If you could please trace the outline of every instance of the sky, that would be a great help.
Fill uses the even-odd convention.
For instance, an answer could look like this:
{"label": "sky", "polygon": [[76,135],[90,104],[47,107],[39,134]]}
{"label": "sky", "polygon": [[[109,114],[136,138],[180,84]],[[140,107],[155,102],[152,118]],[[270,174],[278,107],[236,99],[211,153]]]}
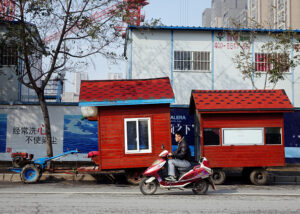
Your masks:
{"label": "sky", "polygon": [[[172,26],[195,26],[197,27],[202,26],[202,13],[206,8],[210,8],[211,4],[211,0],[148,0],[149,4],[144,7],[142,11],[145,15],[145,20],[160,19],[163,25]],[[123,78],[125,78],[126,66],[126,61],[122,61],[115,64],[106,60],[102,57],[97,55],[88,60],[90,65],[86,69],[87,73],[88,71],[89,80],[93,80],[108,79],[108,73],[123,73]],[[65,91],[68,92],[73,92],[73,78],[74,74],[66,74]],[[120,52],[124,51],[122,49]]]}

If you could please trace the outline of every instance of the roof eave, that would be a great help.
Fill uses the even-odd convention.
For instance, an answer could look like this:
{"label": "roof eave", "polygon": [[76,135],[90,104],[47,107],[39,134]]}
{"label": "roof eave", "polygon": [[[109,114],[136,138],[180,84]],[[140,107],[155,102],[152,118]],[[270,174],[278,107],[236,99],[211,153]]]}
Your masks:
{"label": "roof eave", "polygon": [[129,28],[127,29],[143,29],[162,30],[184,30],[203,31],[240,31],[249,32],[253,31],[258,32],[269,32],[278,33],[288,31],[292,31],[296,33],[300,33],[300,29],[291,29],[293,30],[285,29],[268,29],[260,28],[262,29],[244,28],[223,28],[209,27],[205,27],[185,26],[140,26],[131,25],[127,27]]}
{"label": "roof eave", "polygon": [[138,105],[157,104],[170,104],[175,102],[175,98],[167,98],[165,99],[158,99],[140,100],[125,100],[107,101],[103,101],[85,102],[83,101],[79,102],[79,106],[121,106],[134,105]]}
{"label": "roof eave", "polygon": [[293,108],[289,108],[285,109],[227,109],[229,110],[223,109],[208,109],[210,110],[204,109],[197,109],[198,112],[204,114],[214,114],[219,113],[217,114],[224,113],[259,113],[280,113],[289,112],[293,112],[296,110]]}

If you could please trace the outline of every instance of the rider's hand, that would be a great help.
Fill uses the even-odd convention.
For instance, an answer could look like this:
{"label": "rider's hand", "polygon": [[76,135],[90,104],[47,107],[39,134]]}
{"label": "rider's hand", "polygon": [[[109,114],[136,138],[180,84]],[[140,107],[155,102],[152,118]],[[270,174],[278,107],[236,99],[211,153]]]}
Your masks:
{"label": "rider's hand", "polygon": [[171,157],[172,156],[174,155],[170,152],[170,153],[167,155]]}

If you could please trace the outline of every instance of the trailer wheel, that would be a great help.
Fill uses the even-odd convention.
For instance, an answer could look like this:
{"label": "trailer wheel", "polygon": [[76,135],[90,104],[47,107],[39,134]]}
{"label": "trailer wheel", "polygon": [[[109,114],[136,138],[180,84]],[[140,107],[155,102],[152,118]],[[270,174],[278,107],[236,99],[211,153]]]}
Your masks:
{"label": "trailer wheel", "polygon": [[264,169],[254,169],[250,174],[250,181],[255,185],[265,185],[267,182],[268,178],[268,174],[266,170]]}
{"label": "trailer wheel", "polygon": [[202,194],[202,195],[206,193],[208,189],[209,185],[207,180],[199,180],[201,181],[197,181],[196,184],[195,182],[192,190],[194,194]]}
{"label": "trailer wheel", "polygon": [[224,183],[226,179],[226,175],[225,172],[221,169],[213,169],[213,173],[212,177],[214,184],[215,184],[219,185]]}
{"label": "trailer wheel", "polygon": [[21,176],[21,180],[25,183],[34,183],[38,181],[40,177],[40,173],[41,174],[39,169],[33,165],[31,164],[27,164],[29,165],[25,165],[22,170],[20,176]]}

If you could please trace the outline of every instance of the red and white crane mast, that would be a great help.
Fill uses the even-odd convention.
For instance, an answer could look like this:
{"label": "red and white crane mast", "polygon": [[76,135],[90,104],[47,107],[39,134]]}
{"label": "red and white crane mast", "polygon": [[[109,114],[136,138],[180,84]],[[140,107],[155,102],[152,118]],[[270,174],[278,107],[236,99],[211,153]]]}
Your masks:
{"label": "red and white crane mast", "polygon": [[[119,2],[101,11],[97,11],[89,17],[93,21],[100,21],[108,18],[114,15],[119,12],[123,13],[122,14],[122,22],[119,26],[115,26],[114,29],[122,32],[122,36],[124,37],[127,25],[132,25],[139,26],[145,20],[145,15],[141,13],[141,9],[145,6],[149,4],[146,0],[123,0],[123,3]],[[4,20],[11,21],[15,20],[15,5],[13,0],[1,0],[0,5],[0,19]],[[59,38],[61,32],[57,32],[47,36],[43,39],[45,43],[49,43]],[[79,29],[75,26],[72,30],[73,33]],[[120,10],[121,7],[121,11]]]}

